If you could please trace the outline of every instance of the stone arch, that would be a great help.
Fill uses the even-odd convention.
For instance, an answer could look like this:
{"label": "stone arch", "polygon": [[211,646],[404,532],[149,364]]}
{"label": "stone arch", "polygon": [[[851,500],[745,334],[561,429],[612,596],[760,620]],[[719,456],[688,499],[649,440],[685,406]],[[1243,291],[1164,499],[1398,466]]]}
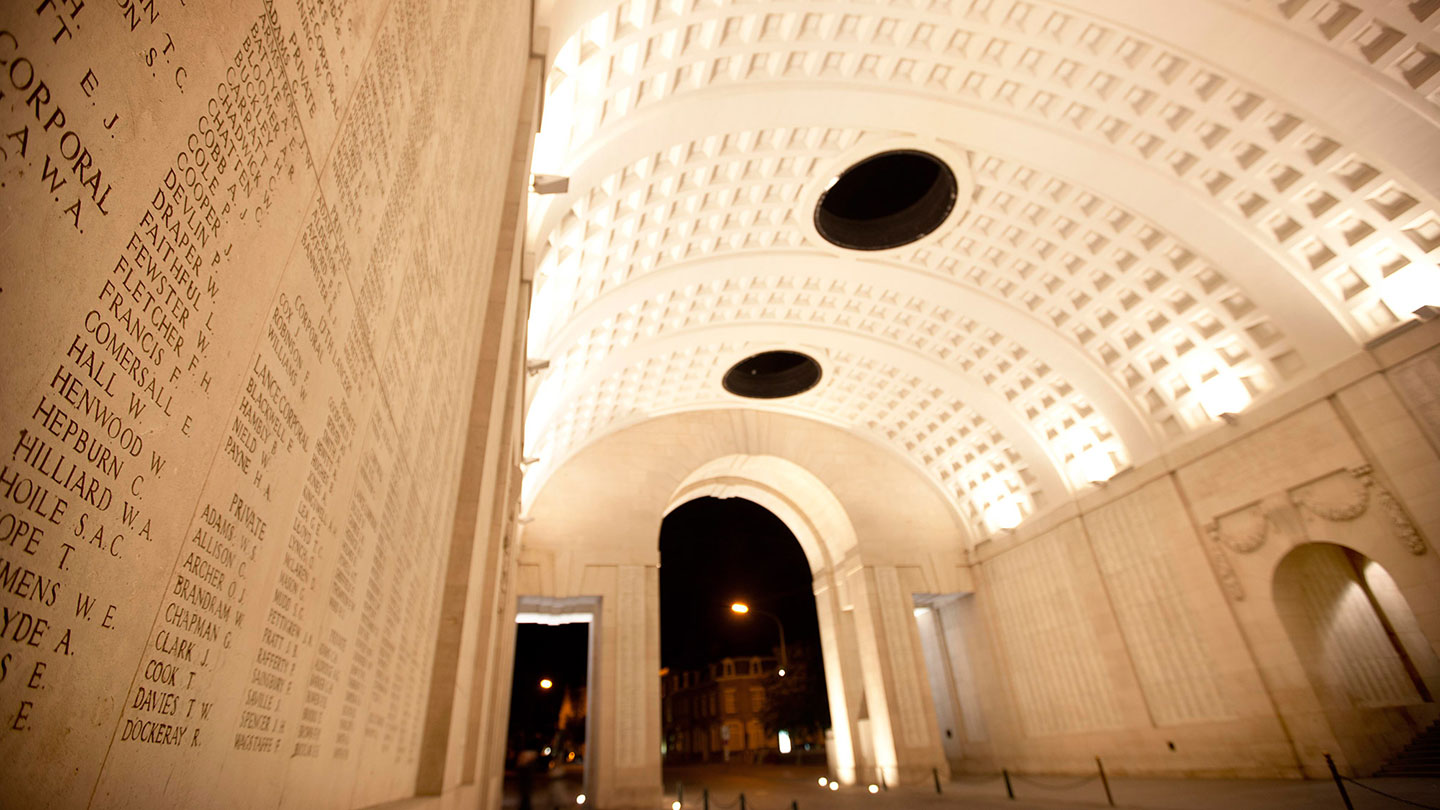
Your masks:
{"label": "stone arch", "polygon": [[821,639],[822,659],[833,733],[828,741],[827,756],[835,774],[846,784],[853,782],[860,768],[855,737],[858,709],[853,698],[864,690],[854,688],[863,675],[842,647],[849,646],[834,588],[835,562],[855,552],[856,532],[842,504],[826,484],[813,473],[798,464],[776,456],[735,454],[720,456],[700,465],[679,484],[664,511],[664,517],[685,503],[701,497],[743,498],[766,508],[786,525],[804,550],[811,572]]}
{"label": "stone arch", "polygon": [[[1373,772],[1405,741],[1437,715],[1432,689],[1440,670],[1434,642],[1426,636],[1406,596],[1383,564],[1352,546],[1321,540],[1299,543],[1288,550],[1273,568],[1271,584],[1275,610],[1326,721],[1356,772]],[[1349,744],[1356,740],[1370,740],[1363,746]]]}
{"label": "stone arch", "polygon": [[[973,590],[963,563],[966,529],[933,484],[891,450],[838,427],[789,415],[754,411],[712,410],[661,415],[606,435],[571,455],[534,492],[521,539],[516,581],[517,595],[558,598],[599,597],[594,641],[594,778],[590,786],[599,805],[658,802],[660,763],[659,679],[645,676],[659,670],[658,538],[661,519],[680,504],[700,496],[744,497],[772,511],[799,539],[810,563],[835,740],[834,774],[846,783],[858,779],[917,780],[935,769],[947,774],[913,615],[915,594]],[[643,453],[656,463],[640,472],[630,462]]]}
{"label": "stone arch", "polygon": [[700,466],[678,486],[662,516],[667,516],[681,505],[701,497],[729,498],[739,497],[761,505],[781,519],[791,531],[805,552],[812,574],[833,567],[834,561],[842,559],[855,548],[857,540],[854,528],[844,507],[829,488],[815,475],[798,464],[776,456],[735,454],[718,457]]}

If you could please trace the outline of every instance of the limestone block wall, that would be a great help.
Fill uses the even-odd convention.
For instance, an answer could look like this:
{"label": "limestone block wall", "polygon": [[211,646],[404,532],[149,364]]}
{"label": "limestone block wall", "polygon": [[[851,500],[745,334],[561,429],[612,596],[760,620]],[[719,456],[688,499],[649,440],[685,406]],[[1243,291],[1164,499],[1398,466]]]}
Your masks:
{"label": "limestone block wall", "polygon": [[1085,771],[1099,754],[1120,771],[1259,776],[1325,775],[1322,752],[1333,752],[1344,768],[1368,774],[1435,717],[1440,560],[1432,544],[1440,529],[1434,493],[1440,481],[1433,380],[1440,376],[1440,327],[1429,323],[1339,364],[1320,381],[1240,416],[1240,421],[1131,471],[1007,536],[981,543],[975,550],[977,617],[940,612],[941,625],[962,623],[987,729],[982,737],[967,729],[966,747],[986,744],[998,763],[1020,769]]}
{"label": "limestone block wall", "polygon": [[493,504],[466,512],[471,524],[457,533],[457,490],[505,492],[509,457],[462,464],[505,431],[473,428],[473,414],[517,410],[495,381],[514,376],[514,329],[519,291],[508,252],[517,192],[514,157],[527,73],[528,5],[510,0],[87,2],[6,3],[0,13],[0,473],[0,805],[7,807],[357,807],[474,783],[487,695],[470,702],[472,661],[490,667],[496,642],[467,622],[466,600],[498,591],[469,590],[470,572],[497,572]]}

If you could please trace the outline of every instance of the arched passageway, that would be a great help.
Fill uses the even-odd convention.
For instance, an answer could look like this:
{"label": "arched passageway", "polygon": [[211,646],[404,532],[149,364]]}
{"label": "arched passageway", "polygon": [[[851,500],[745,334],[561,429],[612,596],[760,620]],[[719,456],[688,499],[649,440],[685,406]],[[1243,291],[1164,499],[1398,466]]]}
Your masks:
{"label": "arched passageway", "polygon": [[1425,679],[1440,670],[1434,646],[1421,630],[1411,606],[1385,567],[1353,548],[1328,542],[1305,542],[1288,551],[1276,567],[1274,575],[1274,605],[1308,681],[1336,737],[1348,748],[1359,748],[1350,759],[1373,766],[1384,754],[1365,756],[1363,740],[1402,739],[1425,726],[1434,715],[1433,697]]}
{"label": "arched passageway", "polygon": [[[710,411],[663,417],[606,438],[573,459],[546,484],[530,509],[534,519],[523,540],[516,580],[518,595],[552,598],[592,597],[597,599],[591,729],[594,799],[603,806],[641,806],[658,795],[661,751],[660,664],[659,531],[664,516],[699,497],[739,498],[758,504],[783,522],[803,551],[811,578],[832,732],[826,743],[832,774],[844,783],[885,780],[891,784],[949,773],[927,675],[925,651],[915,616],[917,596],[970,592],[957,552],[964,530],[941,498],[910,467],[867,442],[828,426],[778,415],[739,419]],[[665,471],[636,478],[623,474],[621,460],[658,441],[667,447]]]}
{"label": "arched passageway", "polygon": [[811,576],[806,556],[785,523],[763,507],[745,499],[704,497],[689,501],[667,514],[660,531],[660,577],[663,738],[665,767],[736,760],[755,763],[824,762],[825,732],[830,725]]}

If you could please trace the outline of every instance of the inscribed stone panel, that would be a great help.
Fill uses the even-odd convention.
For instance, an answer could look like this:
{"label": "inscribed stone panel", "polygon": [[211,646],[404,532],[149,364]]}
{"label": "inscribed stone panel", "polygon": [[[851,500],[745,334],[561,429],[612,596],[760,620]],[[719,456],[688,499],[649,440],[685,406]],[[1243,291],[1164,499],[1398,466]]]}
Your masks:
{"label": "inscribed stone panel", "polygon": [[[524,51],[521,6],[440,0],[241,1],[223,4],[9,5],[0,14],[0,49],[29,91],[46,82],[41,105],[19,105],[15,86],[0,88],[0,150],[0,232],[18,236],[0,242],[0,432],[14,451],[0,473],[1,519],[37,529],[0,546],[0,565],[38,583],[34,594],[0,593],[9,639],[0,650],[12,677],[0,678],[0,778],[7,802],[26,807],[212,806],[354,806],[395,799],[412,791],[463,420],[485,287],[473,275],[492,255]],[[476,99],[495,89],[498,114]],[[514,38],[517,48],[475,47]],[[472,104],[440,104],[460,91]]]}
{"label": "inscribed stone panel", "polygon": [[1014,685],[1016,702],[1026,733],[1037,736],[1115,728],[1121,725],[1120,712],[1099,650],[1095,632],[1078,598],[1069,565],[1069,546],[1077,540],[1061,528],[1000,554],[985,564],[995,611],[996,635],[1006,655],[1008,673]]}
{"label": "inscribed stone panel", "polygon": [[1212,660],[1173,567],[1176,543],[1196,544],[1183,504],[1167,478],[1089,513],[1084,518],[1102,575],[1106,578],[1112,604],[1152,716],[1159,725],[1228,718],[1233,715],[1216,681]]}
{"label": "inscribed stone panel", "polygon": [[1392,369],[1388,374],[1408,409],[1434,445],[1440,448],[1440,347],[1435,347]]}

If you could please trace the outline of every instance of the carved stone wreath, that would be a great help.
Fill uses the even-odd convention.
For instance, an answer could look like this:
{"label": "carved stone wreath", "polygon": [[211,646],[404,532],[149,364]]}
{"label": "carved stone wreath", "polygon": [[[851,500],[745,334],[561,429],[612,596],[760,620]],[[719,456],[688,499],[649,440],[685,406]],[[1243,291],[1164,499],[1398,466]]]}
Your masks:
{"label": "carved stone wreath", "polygon": [[1345,522],[1355,520],[1365,513],[1369,505],[1373,480],[1368,473],[1360,474],[1359,470],[1369,470],[1365,468],[1338,472],[1292,491],[1290,496],[1293,503],[1319,517],[1334,522]]}
{"label": "carved stone wreath", "polygon": [[1391,493],[1375,480],[1373,466],[1365,465],[1332,474],[1290,492],[1291,501],[1299,507],[1325,520],[1336,522],[1352,521],[1365,514],[1373,496],[1389,518],[1394,536],[1413,554],[1419,555],[1425,553],[1426,543],[1400,504]]}
{"label": "carved stone wreath", "polygon": [[1269,520],[1258,503],[1218,518],[1211,524],[1214,528],[1211,534],[1224,546],[1237,553],[1250,553],[1262,546],[1269,532]]}

